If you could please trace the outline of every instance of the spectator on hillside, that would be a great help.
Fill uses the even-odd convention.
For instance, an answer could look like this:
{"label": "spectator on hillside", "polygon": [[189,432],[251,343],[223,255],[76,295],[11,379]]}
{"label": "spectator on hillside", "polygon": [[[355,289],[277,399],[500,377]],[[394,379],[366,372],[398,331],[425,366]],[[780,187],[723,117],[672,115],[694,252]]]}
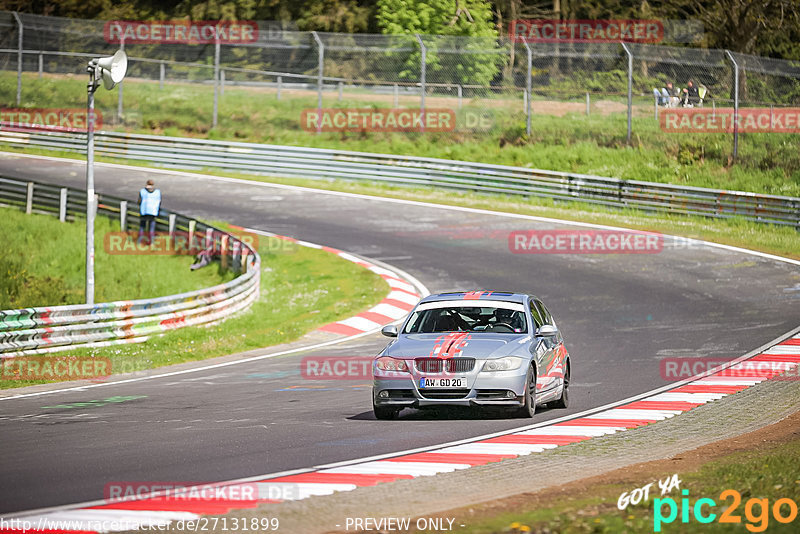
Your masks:
{"label": "spectator on hillside", "polygon": [[689,80],[687,84],[687,88],[683,88],[683,98],[682,102],[683,106],[687,107],[691,107],[695,106],[700,103],[700,98],[698,89],[695,85],[693,80]]}
{"label": "spectator on hillside", "polygon": [[149,233],[149,243],[152,244],[155,239],[155,231],[156,223],[155,218],[159,215],[162,196],[160,190],[155,188],[153,179],[149,179],[146,183],[145,187],[140,190],[139,195],[140,216],[139,243],[141,243],[145,232]]}

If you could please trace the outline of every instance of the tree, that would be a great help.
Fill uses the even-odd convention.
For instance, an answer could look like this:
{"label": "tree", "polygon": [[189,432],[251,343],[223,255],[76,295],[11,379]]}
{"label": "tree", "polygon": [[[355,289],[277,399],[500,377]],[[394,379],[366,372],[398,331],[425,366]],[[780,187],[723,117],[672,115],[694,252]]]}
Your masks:
{"label": "tree", "polygon": [[[398,40],[407,46],[416,47],[415,34],[421,34],[427,47],[426,62],[426,73],[430,82],[484,85],[489,85],[498,73],[500,65],[507,55],[497,44],[498,32],[493,22],[491,5],[486,0],[378,0],[377,24],[384,34],[406,36]],[[417,79],[419,75],[421,58],[418,50],[406,57],[400,76],[407,79]]]}

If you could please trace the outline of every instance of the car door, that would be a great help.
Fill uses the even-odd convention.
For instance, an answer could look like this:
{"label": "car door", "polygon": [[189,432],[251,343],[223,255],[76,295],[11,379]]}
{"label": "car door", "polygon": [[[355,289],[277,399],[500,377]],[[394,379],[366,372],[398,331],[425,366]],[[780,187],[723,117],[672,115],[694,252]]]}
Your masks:
{"label": "car door", "polygon": [[[560,385],[560,380],[563,376],[563,370],[558,357],[560,343],[559,334],[552,336],[538,336],[539,327],[537,327],[537,336],[536,341],[542,345],[542,349],[536,349],[541,352],[540,369],[537,382],[541,383],[539,391],[546,393],[553,390]],[[542,325],[548,325],[555,326],[552,317],[547,309],[539,299],[533,299],[531,302],[532,307],[536,309]]]}
{"label": "car door", "polygon": [[530,346],[530,350],[536,363],[537,379],[537,394],[545,392],[552,386],[548,385],[550,381],[547,377],[548,362],[552,361],[552,351],[548,345],[546,337],[539,336],[539,330],[545,323],[545,318],[541,310],[536,304],[534,299],[529,300],[529,308],[534,323],[533,340]]}
{"label": "car door", "polygon": [[563,342],[563,337],[555,322],[551,313],[541,301],[537,299],[536,303],[539,307],[542,313],[542,317],[545,324],[549,324],[557,329],[556,335],[548,338],[546,342],[548,343],[552,357],[547,373],[553,380],[553,387],[557,387],[563,382],[565,370],[567,352]]}

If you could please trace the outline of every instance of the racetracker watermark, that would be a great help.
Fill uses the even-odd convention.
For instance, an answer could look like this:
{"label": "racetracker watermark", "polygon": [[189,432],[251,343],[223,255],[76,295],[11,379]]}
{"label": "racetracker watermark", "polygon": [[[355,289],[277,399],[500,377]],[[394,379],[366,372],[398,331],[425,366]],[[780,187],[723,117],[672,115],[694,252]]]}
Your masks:
{"label": "racetracker watermark", "polygon": [[259,39],[259,28],[257,22],[244,20],[238,21],[190,21],[186,20],[156,21],[114,20],[105,23],[103,33],[106,42],[112,44],[210,44],[218,42],[222,44],[235,44],[254,43]]}
{"label": "racetracker watermark", "polygon": [[372,369],[374,358],[370,357],[348,356],[312,356],[301,359],[301,375],[304,379],[315,380],[345,380],[368,379],[372,379]]}
{"label": "racetracker watermark", "polygon": [[451,132],[456,129],[456,113],[453,109],[439,108],[418,109],[412,108],[327,108],[319,109],[315,108],[302,110],[300,120],[302,129],[311,132]]}
{"label": "racetracker watermark", "polygon": [[[775,355],[776,360],[758,359],[745,360],[713,374],[714,378],[755,378],[766,377],[778,380],[800,380],[800,363],[790,361],[780,361],[781,356]],[[671,381],[684,379],[711,373],[716,368],[727,363],[725,359],[710,357],[663,358],[659,365],[662,379]],[[770,358],[766,354],[764,358]]]}
{"label": "racetracker watermark", "polygon": [[0,359],[0,378],[4,380],[41,380],[54,381],[107,378],[111,373],[111,359],[101,357],[49,356],[21,356],[17,357]]}
{"label": "racetracker watermark", "polygon": [[509,24],[509,34],[512,40],[518,42],[548,43],[565,42],[576,42],[617,43],[621,41],[639,43],[658,43],[664,41],[664,26],[660,20],[640,20],[636,19],[624,20],[605,19],[591,20],[514,19]]}
{"label": "racetracker watermark", "polygon": [[[43,131],[87,132],[89,115],[86,109],[76,108],[34,108],[30,109],[16,108],[0,108],[0,130],[29,131]],[[98,109],[94,111],[94,129],[100,129],[103,123],[102,114]]]}
{"label": "racetracker watermark", "polygon": [[[241,245],[237,249],[229,238],[217,239],[207,242],[205,236],[199,235],[190,236],[188,232],[157,232],[151,240],[149,234],[140,235],[133,231],[127,232],[106,232],[103,240],[105,253],[111,255],[196,255],[205,252],[215,255],[233,256],[238,249],[241,254]],[[268,240],[267,245],[271,252],[296,250],[298,245],[289,240]],[[254,250],[258,250],[259,244],[258,235],[248,233],[236,234],[236,238]]]}
{"label": "racetracker watermark", "polygon": [[662,234],[654,233],[627,231],[583,229],[579,230],[561,229],[552,230],[535,230],[513,231],[508,236],[508,246],[510,251],[515,254],[629,254],[642,253],[646,254],[659,253],[663,250],[664,240]]}
{"label": "racetracker watermark", "polygon": [[734,133],[734,128],[738,123],[738,131],[744,133],[800,133],[800,108],[746,108],[740,109],[737,116],[732,109],[688,108],[690,109],[669,109],[661,112],[659,119],[662,131],[673,133]]}
{"label": "racetracker watermark", "polygon": [[248,483],[224,485],[217,483],[189,482],[161,481],[157,482],[125,481],[107,483],[104,487],[104,497],[106,502],[113,503],[131,501],[146,498],[158,498],[165,501],[171,501],[184,502],[188,500],[213,502],[218,501],[254,501],[259,499],[259,485],[254,483]]}

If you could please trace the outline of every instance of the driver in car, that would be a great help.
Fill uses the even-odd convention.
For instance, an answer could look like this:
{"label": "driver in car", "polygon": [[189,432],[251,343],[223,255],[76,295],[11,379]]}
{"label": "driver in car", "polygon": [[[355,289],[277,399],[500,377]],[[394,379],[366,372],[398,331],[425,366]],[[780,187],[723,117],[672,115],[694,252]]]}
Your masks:
{"label": "driver in car", "polygon": [[495,325],[502,323],[510,326],[514,332],[520,332],[523,330],[519,320],[519,314],[518,314],[512,310],[503,308],[497,308],[495,311]]}

